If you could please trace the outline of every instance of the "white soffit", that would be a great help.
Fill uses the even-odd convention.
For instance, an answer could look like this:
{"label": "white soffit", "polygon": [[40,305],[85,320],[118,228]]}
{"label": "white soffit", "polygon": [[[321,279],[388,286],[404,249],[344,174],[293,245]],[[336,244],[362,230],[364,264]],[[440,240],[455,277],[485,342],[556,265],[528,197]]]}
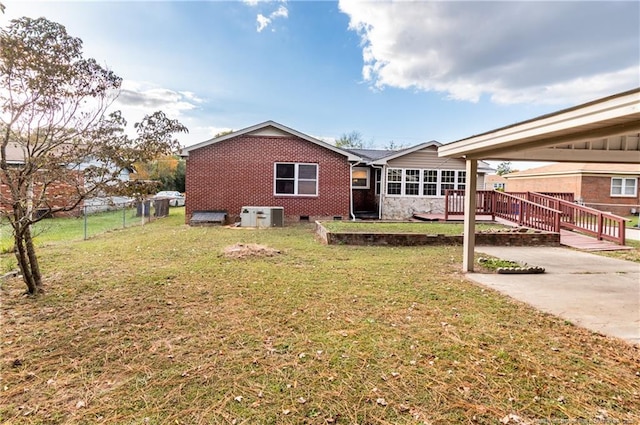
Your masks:
{"label": "white soffit", "polygon": [[621,163],[640,163],[640,88],[582,105],[444,145],[439,148],[439,156],[448,157],[464,157],[471,159],[575,162]]}

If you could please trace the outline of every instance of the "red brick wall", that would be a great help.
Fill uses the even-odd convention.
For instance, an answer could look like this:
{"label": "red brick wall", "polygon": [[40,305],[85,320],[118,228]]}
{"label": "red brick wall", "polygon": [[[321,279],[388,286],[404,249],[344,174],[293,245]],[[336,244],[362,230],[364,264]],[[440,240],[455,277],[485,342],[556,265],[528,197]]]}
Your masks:
{"label": "red brick wall", "polygon": [[[74,171],[70,171],[66,177],[72,184],[61,181],[50,184],[47,188],[46,197],[43,201],[42,205],[34,205],[35,210],[70,207],[77,199],[76,190],[76,185],[82,185],[82,175]],[[10,188],[2,181],[0,181],[0,211],[7,212],[12,210]],[[59,216],[74,216],[82,214],[82,203],[77,207],[71,211],[60,212],[55,215]],[[40,196],[42,188],[42,184],[34,184],[34,194],[36,198]]]}
{"label": "red brick wall", "polygon": [[[629,215],[632,208],[640,209],[640,199],[637,192],[635,197],[611,196],[611,176],[584,176],[582,179],[582,192],[581,196],[586,206],[609,212],[623,216]],[[638,181],[635,186],[638,187]]]}
{"label": "red brick wall", "polygon": [[[240,135],[236,137],[191,151],[186,162],[186,222],[188,223],[194,211],[227,210],[231,222],[238,221],[242,206],[278,206],[284,208],[285,218],[289,221],[297,221],[302,216],[309,216],[310,220],[340,216],[346,220],[349,216],[350,201],[349,197],[350,179],[350,168],[346,157],[337,153],[294,136],[280,137]],[[274,162],[318,163],[318,195],[314,197],[274,195]]]}

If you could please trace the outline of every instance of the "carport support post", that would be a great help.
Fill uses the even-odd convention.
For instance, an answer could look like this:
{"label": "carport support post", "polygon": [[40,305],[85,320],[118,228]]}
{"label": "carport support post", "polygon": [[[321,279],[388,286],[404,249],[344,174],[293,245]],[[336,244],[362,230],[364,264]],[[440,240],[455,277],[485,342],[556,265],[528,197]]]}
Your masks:
{"label": "carport support post", "polygon": [[466,159],[466,174],[465,195],[464,216],[463,251],[463,272],[474,272],[475,233],[475,219],[476,203],[477,181],[477,160],[473,159]]}

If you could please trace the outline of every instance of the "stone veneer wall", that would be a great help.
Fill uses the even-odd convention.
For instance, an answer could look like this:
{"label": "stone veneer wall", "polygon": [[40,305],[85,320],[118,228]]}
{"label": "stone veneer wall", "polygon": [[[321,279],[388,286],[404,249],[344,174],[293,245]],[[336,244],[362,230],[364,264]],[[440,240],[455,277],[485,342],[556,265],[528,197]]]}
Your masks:
{"label": "stone veneer wall", "polygon": [[415,213],[421,213],[444,214],[445,210],[444,205],[444,198],[412,197],[389,197],[387,196],[383,198],[382,215],[382,220],[405,220],[411,217]]}

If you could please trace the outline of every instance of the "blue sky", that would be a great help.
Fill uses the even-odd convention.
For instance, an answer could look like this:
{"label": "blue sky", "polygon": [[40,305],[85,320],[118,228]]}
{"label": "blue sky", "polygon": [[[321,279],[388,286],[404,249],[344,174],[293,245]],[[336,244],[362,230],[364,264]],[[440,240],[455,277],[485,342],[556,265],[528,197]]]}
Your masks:
{"label": "blue sky", "polygon": [[132,122],[160,108],[189,127],[189,135],[179,137],[183,146],[201,142],[222,130],[239,129],[271,119],[309,135],[329,140],[357,130],[369,146],[382,148],[391,141],[403,146],[431,140],[446,143],[581,103],[640,86],[640,1],[503,2],[279,1],[64,1],[3,1],[7,9],[0,19],[2,27],[17,16],[45,17],[65,25],[69,33],[84,40],[84,52],[123,77],[123,90],[115,106]]}

